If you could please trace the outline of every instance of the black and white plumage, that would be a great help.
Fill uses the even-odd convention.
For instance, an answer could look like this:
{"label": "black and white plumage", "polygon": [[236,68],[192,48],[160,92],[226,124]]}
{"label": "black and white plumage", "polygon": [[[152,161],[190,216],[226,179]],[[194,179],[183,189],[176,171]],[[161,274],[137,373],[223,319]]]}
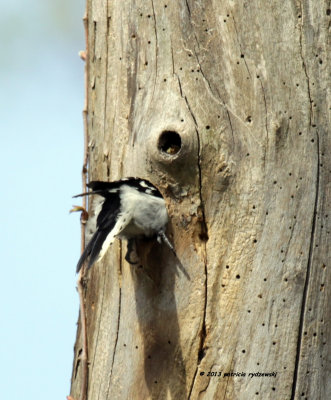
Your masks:
{"label": "black and white plumage", "polygon": [[79,260],[77,266],[78,273],[84,263],[89,257],[88,269],[97,261],[101,260],[109,247],[116,238],[128,240],[128,251],[126,256],[126,260],[131,263],[130,258],[130,254],[135,239],[141,237],[156,237],[159,242],[164,241],[175,254],[173,247],[165,234],[168,217],[164,199],[158,189],[146,180],[137,178],[129,177],[115,182],[92,181],[87,186],[93,190],[73,197],[89,195],[99,195],[104,198],[100,211],[97,216],[96,225],[96,230],[86,247]]}

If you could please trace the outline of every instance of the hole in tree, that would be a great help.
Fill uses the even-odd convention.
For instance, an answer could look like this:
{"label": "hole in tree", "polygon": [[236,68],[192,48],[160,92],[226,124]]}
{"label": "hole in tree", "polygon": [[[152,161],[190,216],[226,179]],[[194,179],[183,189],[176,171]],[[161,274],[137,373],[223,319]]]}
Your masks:
{"label": "hole in tree", "polygon": [[166,131],[162,132],[159,138],[158,145],[158,149],[163,153],[165,153],[169,155],[174,155],[178,153],[180,151],[181,147],[181,138],[179,134],[177,132],[173,131]]}

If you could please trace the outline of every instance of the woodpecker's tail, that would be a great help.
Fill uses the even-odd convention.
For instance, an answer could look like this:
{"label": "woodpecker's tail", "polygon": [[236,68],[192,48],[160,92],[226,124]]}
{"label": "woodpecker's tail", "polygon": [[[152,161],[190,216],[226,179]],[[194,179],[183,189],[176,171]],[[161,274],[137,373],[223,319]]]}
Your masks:
{"label": "woodpecker's tail", "polygon": [[160,231],[158,234],[158,241],[159,239],[161,240],[169,247],[177,259],[178,261],[177,265],[179,268],[184,274],[188,280],[190,280],[190,276],[189,275],[182,264],[181,263],[177,255],[173,246],[163,231]]}
{"label": "woodpecker's tail", "polygon": [[169,247],[176,257],[177,257],[175,250],[173,246],[163,231],[160,231],[158,234],[158,235],[168,247]]}

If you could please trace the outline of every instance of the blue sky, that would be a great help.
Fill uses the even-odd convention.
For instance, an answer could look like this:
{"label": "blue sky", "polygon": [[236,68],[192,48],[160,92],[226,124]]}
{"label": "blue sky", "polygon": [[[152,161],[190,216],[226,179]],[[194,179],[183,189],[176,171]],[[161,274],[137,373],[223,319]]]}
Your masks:
{"label": "blue sky", "polygon": [[70,197],[81,192],[81,171],[83,156],[83,134],[82,111],[84,100],[84,63],[78,56],[78,51],[84,49],[84,33],[82,21],[86,0],[14,0],[8,1],[0,0],[0,124],[1,154],[0,161],[1,181],[0,214],[1,221],[0,238],[2,263],[1,272],[0,308],[1,312],[0,347],[0,376],[1,398],[32,400],[41,399],[54,400],[64,399],[69,393],[78,308],[75,267],[80,251],[80,230],[78,213],[69,215],[70,207],[78,202]]}

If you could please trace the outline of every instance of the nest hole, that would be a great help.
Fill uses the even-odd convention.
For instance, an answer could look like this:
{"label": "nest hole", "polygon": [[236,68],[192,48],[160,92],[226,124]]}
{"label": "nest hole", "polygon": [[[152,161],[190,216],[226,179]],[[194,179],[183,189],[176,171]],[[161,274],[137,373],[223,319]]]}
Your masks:
{"label": "nest hole", "polygon": [[173,131],[163,131],[160,136],[159,139],[158,144],[158,148],[160,152],[165,153],[169,155],[173,155],[177,154],[180,150],[182,145],[181,137],[180,136],[177,132]]}

